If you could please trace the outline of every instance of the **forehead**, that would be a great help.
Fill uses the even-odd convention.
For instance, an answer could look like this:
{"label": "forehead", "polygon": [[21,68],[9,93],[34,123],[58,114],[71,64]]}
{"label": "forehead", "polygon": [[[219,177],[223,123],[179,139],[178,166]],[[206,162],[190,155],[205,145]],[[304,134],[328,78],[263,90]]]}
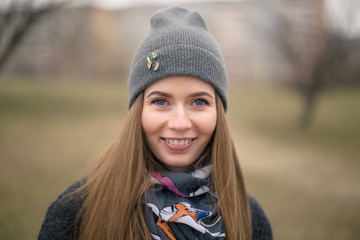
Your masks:
{"label": "forehead", "polygon": [[212,85],[201,79],[193,77],[187,76],[170,76],[172,77],[167,77],[154,82],[145,89],[145,94],[149,93],[153,91],[162,91],[170,93],[175,93],[182,92],[187,93],[200,91],[204,91],[208,92],[213,95],[215,94],[215,91]]}

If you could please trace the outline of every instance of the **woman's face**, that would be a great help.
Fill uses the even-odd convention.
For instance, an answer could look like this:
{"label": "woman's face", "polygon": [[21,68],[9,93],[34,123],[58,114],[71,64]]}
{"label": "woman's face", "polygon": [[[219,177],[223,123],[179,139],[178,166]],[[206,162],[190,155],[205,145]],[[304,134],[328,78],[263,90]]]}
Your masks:
{"label": "woman's face", "polygon": [[172,76],[156,81],[146,88],[144,94],[144,104],[142,114],[142,125],[146,138],[148,144],[153,154],[172,171],[187,171],[189,166],[200,156],[209,142],[215,129],[217,116],[215,97],[215,91],[213,87],[204,81],[197,78],[186,76]]}

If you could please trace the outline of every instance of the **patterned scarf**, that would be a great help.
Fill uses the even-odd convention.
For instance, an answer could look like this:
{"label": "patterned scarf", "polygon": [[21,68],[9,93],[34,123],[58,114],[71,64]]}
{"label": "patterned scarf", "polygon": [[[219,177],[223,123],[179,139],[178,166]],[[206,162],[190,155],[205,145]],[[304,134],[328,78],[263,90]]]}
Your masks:
{"label": "patterned scarf", "polygon": [[164,172],[161,174],[154,170],[152,180],[155,184],[154,188],[149,190],[146,196],[146,209],[148,225],[153,239],[158,240],[162,240],[213,239],[225,239],[225,232],[223,225],[222,217],[217,215],[217,208],[213,201],[216,201],[216,194],[211,192],[209,184],[209,177],[212,171],[212,165],[209,165],[189,173],[177,172]]}

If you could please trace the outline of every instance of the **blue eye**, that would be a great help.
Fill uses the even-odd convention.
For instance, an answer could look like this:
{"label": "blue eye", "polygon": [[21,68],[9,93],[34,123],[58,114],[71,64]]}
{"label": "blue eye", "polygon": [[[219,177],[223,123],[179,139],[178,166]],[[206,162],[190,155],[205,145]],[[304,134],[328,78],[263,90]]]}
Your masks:
{"label": "blue eye", "polygon": [[154,103],[158,105],[163,105],[161,106],[166,105],[166,101],[162,99],[156,99],[151,102]]}
{"label": "blue eye", "polygon": [[196,99],[193,103],[194,105],[199,106],[208,105],[208,102],[206,100],[202,99]]}

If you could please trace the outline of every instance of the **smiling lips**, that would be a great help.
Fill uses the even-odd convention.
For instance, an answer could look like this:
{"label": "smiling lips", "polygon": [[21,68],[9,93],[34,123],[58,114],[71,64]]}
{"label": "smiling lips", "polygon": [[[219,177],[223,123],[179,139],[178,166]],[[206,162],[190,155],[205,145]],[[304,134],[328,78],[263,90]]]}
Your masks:
{"label": "smiling lips", "polygon": [[166,146],[171,150],[176,151],[183,151],[189,148],[193,143],[196,138],[189,138],[177,139],[173,139],[161,138],[161,139]]}

